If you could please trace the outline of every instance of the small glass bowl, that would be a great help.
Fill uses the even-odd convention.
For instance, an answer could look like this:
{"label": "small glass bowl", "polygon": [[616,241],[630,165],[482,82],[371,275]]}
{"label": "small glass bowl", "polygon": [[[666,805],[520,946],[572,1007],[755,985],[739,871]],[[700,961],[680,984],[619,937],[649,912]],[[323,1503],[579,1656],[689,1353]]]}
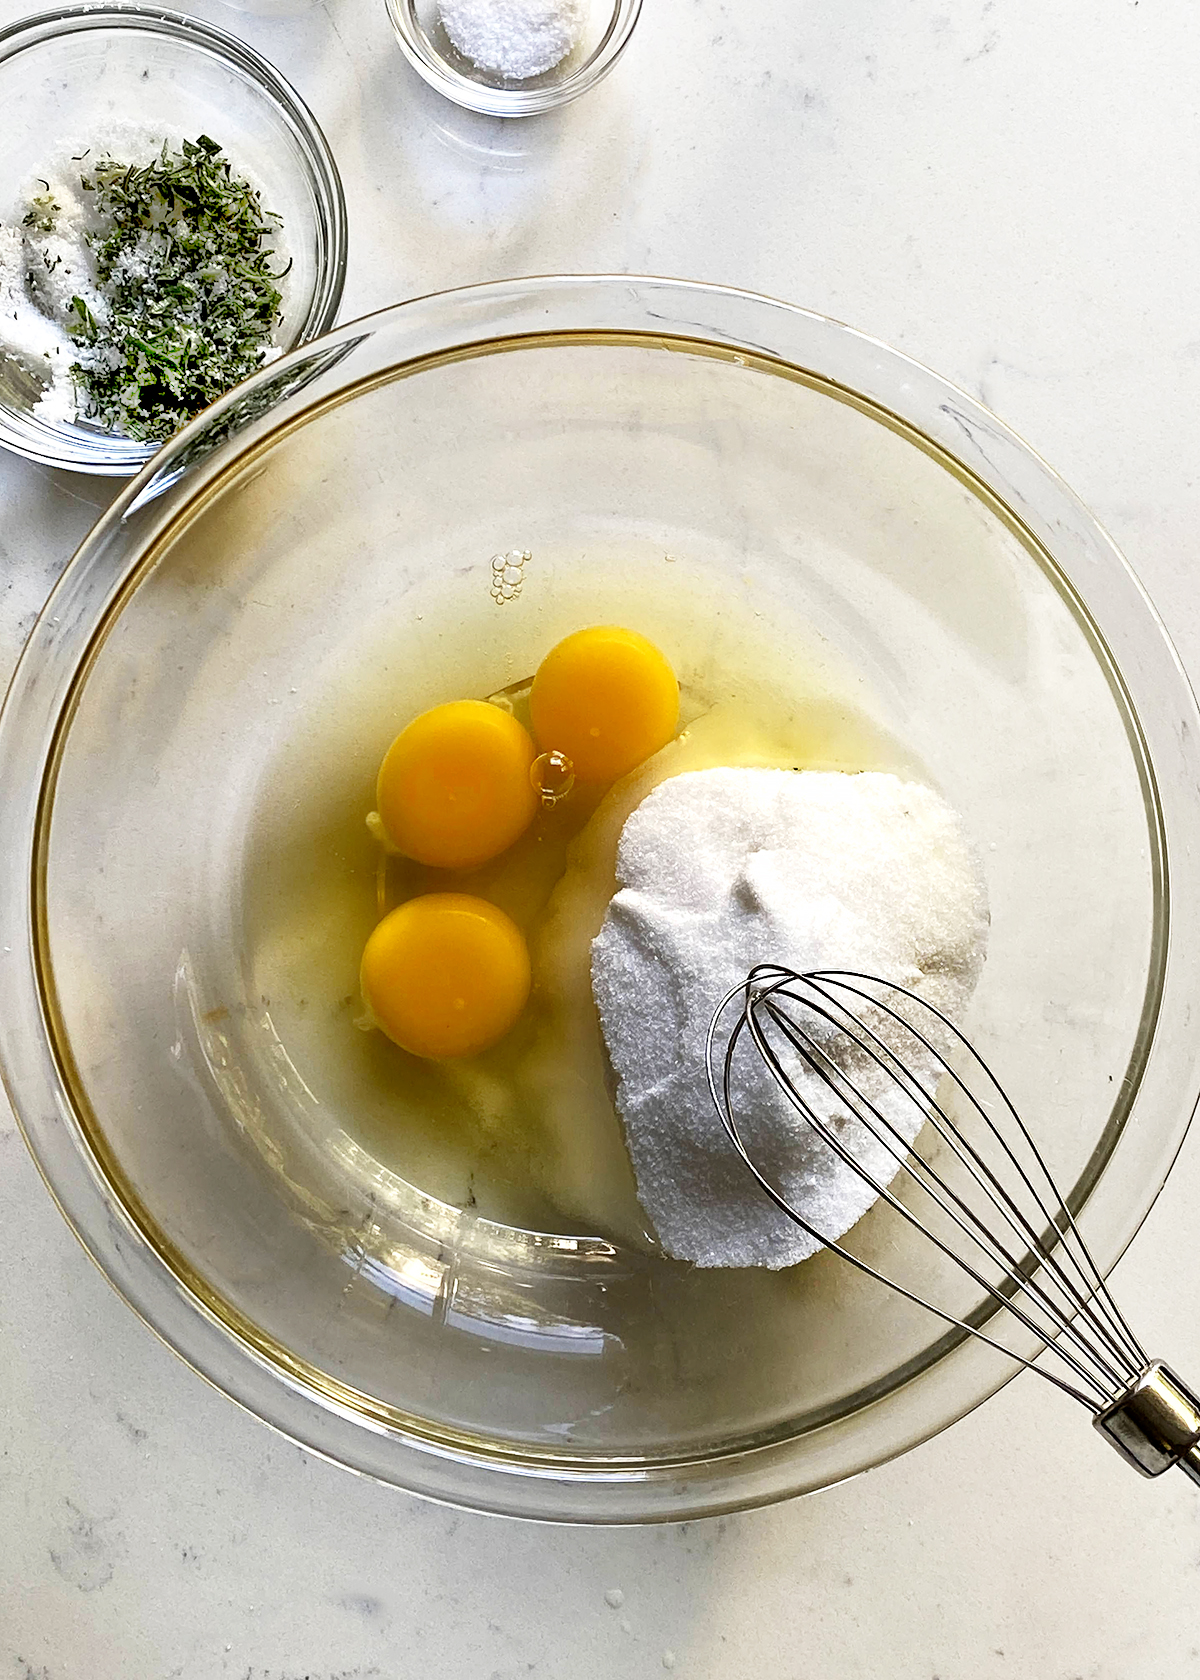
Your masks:
{"label": "small glass bowl", "polygon": [[577,46],[557,65],[537,76],[515,81],[480,67],[455,48],[440,20],[437,0],[387,0],[388,10],[401,47],[410,64],[429,85],[462,107],[493,116],[518,117],[542,113],[564,105],[591,89],[612,70],[634,31],[643,0],[589,0],[582,38]]}
{"label": "small glass bowl", "polygon": [[[269,63],[234,36],[181,13],[125,6],[79,7],[40,14],[0,31],[0,208],[0,223],[11,222],[26,183],[66,150],[130,126],[193,139],[206,133],[226,150],[235,170],[242,170],[261,189],[264,205],[281,216],[284,242],[293,261],[285,286],[279,344],[285,352],[331,328],[344,284],[347,242],[345,202],[336,164],[317,123],[299,96]],[[0,444],[34,461],[77,471],[125,477],[138,471],[157,448],[86,424],[50,421],[36,411],[44,385],[30,365],[0,353]]]}

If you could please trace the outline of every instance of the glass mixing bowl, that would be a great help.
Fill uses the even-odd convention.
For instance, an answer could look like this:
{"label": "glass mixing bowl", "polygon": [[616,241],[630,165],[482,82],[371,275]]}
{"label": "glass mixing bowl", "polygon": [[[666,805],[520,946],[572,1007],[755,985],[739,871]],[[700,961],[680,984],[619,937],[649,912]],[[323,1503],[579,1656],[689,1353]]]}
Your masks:
{"label": "glass mixing bowl", "polygon": [[[329,329],[337,316],[345,275],[347,236],[344,195],[337,167],[320,128],[299,95],[265,59],[233,35],[179,12],[130,6],[87,5],[38,14],[0,31],[0,224],[17,221],[26,184],[46,171],[50,160],[109,138],[116,150],[129,129],[137,146],[147,132],[173,140],[209,135],[261,192],[264,206],[278,214],[292,266],[281,286],[283,298],[276,342],[289,350]],[[132,476],[157,447],[108,432],[85,421],[48,420],[37,407],[45,382],[35,362],[5,354],[0,331],[0,444],[40,463],[107,476]]]}
{"label": "glass mixing bowl", "polygon": [[[333,807],[368,807],[381,740],[419,705],[520,680],[562,631],[590,621],[631,622],[695,666],[755,645],[772,669],[810,665],[915,758],[961,813],[979,849],[993,910],[989,957],[967,1024],[1041,1139],[1102,1267],[1111,1266],[1147,1212],[1180,1143],[1196,1099],[1198,1042],[1187,1023],[1200,985],[1200,720],[1187,682],[1148,601],[1111,542],[1055,475],[990,413],[925,369],[847,327],[758,296],[658,279],[574,277],[504,283],[421,299],[335,331],[238,389],[169,444],[103,517],[65,573],[31,635],[0,720],[0,1062],[28,1143],[68,1221],[129,1304],[200,1373],[294,1439],[371,1476],[467,1506],[546,1518],[644,1522],[745,1507],[832,1483],[898,1453],[964,1414],[1012,1374],[1009,1362],[824,1256],[783,1274],[699,1272],[588,1228],[522,1229],[429,1194],[372,1145],[307,1047],[313,1014],[278,964],[260,888],[289,848],[319,874],[357,866],[321,839]],[[862,1254],[905,1258],[911,1237],[875,1210],[853,1235]],[[515,548],[530,553],[519,597],[492,599],[492,556]],[[365,729],[356,685],[384,662],[393,697]],[[311,732],[314,746],[303,791],[277,768]]]}

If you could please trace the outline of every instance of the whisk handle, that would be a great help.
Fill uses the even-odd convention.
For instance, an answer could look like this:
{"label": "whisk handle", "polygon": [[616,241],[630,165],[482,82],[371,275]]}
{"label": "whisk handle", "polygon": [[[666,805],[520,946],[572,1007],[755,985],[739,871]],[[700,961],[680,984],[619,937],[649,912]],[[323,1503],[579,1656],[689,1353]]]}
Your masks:
{"label": "whisk handle", "polygon": [[1114,1401],[1096,1415],[1094,1425],[1123,1457],[1144,1476],[1153,1477],[1177,1464],[1200,1486],[1200,1399],[1162,1361],[1155,1361]]}

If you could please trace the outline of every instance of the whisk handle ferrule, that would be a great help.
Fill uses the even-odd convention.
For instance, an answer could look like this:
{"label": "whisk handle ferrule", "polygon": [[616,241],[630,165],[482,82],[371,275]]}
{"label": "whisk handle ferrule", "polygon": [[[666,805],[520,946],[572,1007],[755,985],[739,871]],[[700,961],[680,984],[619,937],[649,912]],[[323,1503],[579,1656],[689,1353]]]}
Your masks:
{"label": "whisk handle ferrule", "polygon": [[1162,1361],[1155,1361],[1113,1402],[1096,1415],[1094,1424],[1121,1456],[1143,1475],[1152,1478],[1177,1464],[1200,1485],[1200,1400]]}

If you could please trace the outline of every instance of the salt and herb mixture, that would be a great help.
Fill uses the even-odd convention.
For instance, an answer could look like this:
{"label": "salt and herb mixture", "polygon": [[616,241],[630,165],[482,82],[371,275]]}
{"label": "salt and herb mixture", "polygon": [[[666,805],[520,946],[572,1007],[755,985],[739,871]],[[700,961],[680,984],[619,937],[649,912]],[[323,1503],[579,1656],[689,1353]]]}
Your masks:
{"label": "salt and herb mixture", "polygon": [[438,0],[438,16],[453,46],[480,68],[512,80],[525,80],[548,71],[563,60],[580,41],[586,16],[586,0]]}
{"label": "salt and herb mixture", "polygon": [[[659,785],[626,819],[617,853],[618,890],[592,948],[593,992],[617,1084],[616,1099],[642,1202],[667,1253],[700,1266],[792,1266],[821,1246],[767,1199],[730,1146],[710,1100],[704,1039],[718,999],[760,962],[801,970],[842,969],[877,974],[912,989],[951,1018],[960,1016],[981,971],[987,932],[986,900],[979,872],[954,811],[932,790],[887,774],[727,768],[683,773]],[[875,1194],[775,1090],[756,1056],[735,1067],[734,1106],[756,1159],[805,1217],[829,1240],[838,1240],[868,1211]],[[810,1075],[809,1100],[879,1183],[888,1183],[898,1168],[887,1149]],[[854,1070],[855,1081],[911,1143],[920,1113],[868,1065]]]}
{"label": "salt and herb mixture", "polygon": [[258,191],[235,171],[217,143],[205,135],[175,144],[163,140],[144,161],[122,159],[114,142],[89,148],[28,190],[19,225],[0,226],[0,348],[48,384],[35,412],[49,423],[83,419],[141,442],[162,443],[198,412],[278,352],[272,341],[282,316],[280,282],[290,266],[281,249],[279,219],[263,207]]}

